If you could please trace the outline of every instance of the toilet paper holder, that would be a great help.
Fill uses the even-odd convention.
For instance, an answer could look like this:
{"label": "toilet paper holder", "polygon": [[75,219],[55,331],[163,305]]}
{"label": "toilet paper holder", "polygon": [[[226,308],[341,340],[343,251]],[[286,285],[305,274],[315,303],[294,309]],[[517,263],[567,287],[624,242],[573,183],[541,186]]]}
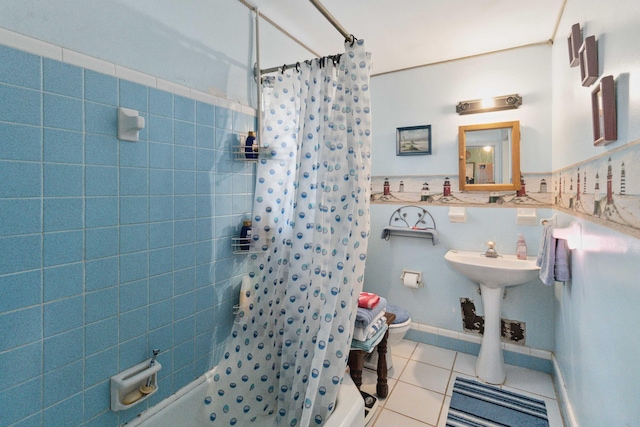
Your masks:
{"label": "toilet paper holder", "polygon": [[[423,287],[424,285],[422,281],[422,272],[416,271],[407,270],[403,270],[403,271],[400,277],[404,286],[410,287],[413,288]],[[405,278],[408,273],[411,277],[406,277],[408,279],[412,277],[415,277],[415,286],[413,281],[410,282],[410,284],[405,281]]]}

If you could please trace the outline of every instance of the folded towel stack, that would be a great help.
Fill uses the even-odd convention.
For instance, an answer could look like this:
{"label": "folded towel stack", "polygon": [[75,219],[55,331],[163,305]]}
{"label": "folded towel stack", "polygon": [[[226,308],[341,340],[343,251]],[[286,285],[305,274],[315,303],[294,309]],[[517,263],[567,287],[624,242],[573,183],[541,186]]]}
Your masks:
{"label": "folded towel stack", "polygon": [[351,347],[356,349],[363,350],[369,353],[371,353],[375,347],[377,345],[388,328],[386,322],[381,329],[369,339],[365,341],[361,341],[353,339],[351,343]]}
{"label": "folded towel stack", "polygon": [[366,342],[370,340],[374,337],[378,337],[381,330],[386,330],[386,319],[384,315],[386,311],[387,303],[386,299],[375,294],[366,292],[362,292],[359,297],[358,302],[359,305],[357,311],[354,331],[353,336],[354,341]]}
{"label": "folded towel stack", "polygon": [[378,304],[374,308],[370,309],[359,307],[358,306],[355,324],[356,327],[367,327],[375,318],[381,311],[385,311],[387,306],[387,300],[383,297],[379,297],[380,299]]}
{"label": "folded towel stack", "polygon": [[386,322],[385,311],[381,311],[371,323],[366,328],[358,327],[354,327],[353,339],[361,341],[366,341],[378,332]]}

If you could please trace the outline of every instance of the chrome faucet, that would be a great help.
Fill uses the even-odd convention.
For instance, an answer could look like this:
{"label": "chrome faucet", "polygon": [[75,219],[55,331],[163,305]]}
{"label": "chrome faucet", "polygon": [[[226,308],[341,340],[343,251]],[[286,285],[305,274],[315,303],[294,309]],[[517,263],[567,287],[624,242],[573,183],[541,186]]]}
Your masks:
{"label": "chrome faucet", "polygon": [[497,252],[494,248],[495,246],[495,242],[493,241],[489,241],[487,242],[488,248],[484,255],[487,257],[492,258],[496,258],[498,257],[498,253]]}

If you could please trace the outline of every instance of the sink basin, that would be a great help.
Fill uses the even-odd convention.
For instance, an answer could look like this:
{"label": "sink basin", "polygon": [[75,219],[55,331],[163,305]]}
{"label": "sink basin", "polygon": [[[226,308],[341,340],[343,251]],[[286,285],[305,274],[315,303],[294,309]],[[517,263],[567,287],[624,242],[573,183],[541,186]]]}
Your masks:
{"label": "sink basin", "polygon": [[488,258],[478,252],[450,250],[445,254],[445,258],[452,268],[463,274],[468,278],[480,284],[480,288],[484,311],[484,331],[480,350],[476,364],[476,376],[487,383],[494,384],[503,384],[506,378],[506,373],[501,344],[501,308],[504,295],[503,291],[505,286],[518,285],[535,280],[539,273],[540,268],[536,266],[536,259],[530,256],[525,260],[520,260],[514,255],[502,255],[497,258]]}
{"label": "sink basin", "polygon": [[516,255],[501,255],[497,258],[487,258],[479,252],[454,250],[450,250],[445,254],[445,258],[451,266],[453,268],[475,282],[482,284],[490,288],[497,288],[505,286],[510,286],[522,284],[530,281],[538,277],[540,267],[536,266],[536,259],[533,257],[529,257],[525,260],[516,259]]}

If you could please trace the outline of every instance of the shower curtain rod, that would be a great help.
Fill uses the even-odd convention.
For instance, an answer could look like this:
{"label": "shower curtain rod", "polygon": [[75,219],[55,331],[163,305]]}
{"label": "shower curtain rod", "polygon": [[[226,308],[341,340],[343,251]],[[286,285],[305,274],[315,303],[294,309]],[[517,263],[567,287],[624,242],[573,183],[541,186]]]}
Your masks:
{"label": "shower curtain rod", "polygon": [[[296,63],[292,64],[287,64],[280,66],[263,69],[260,70],[260,74],[269,74],[269,73],[281,71],[282,72],[287,69],[291,69],[295,68],[297,69],[301,62]],[[330,55],[323,57],[325,58],[329,58],[338,57],[342,54],[337,54],[335,55]]]}
{"label": "shower curtain rod", "polygon": [[[352,42],[356,40],[353,34],[349,33],[336,19],[326,8],[319,0],[309,0],[310,2],[334,27],[339,32],[345,37],[345,41],[350,41]],[[295,64],[289,64],[282,66],[275,67],[264,69],[260,69],[260,75],[267,74],[289,68],[293,68],[297,65]]]}
{"label": "shower curtain rod", "polygon": [[319,0],[309,0],[323,16],[345,37],[345,40],[353,41],[353,35],[347,31],[326,8]]}

